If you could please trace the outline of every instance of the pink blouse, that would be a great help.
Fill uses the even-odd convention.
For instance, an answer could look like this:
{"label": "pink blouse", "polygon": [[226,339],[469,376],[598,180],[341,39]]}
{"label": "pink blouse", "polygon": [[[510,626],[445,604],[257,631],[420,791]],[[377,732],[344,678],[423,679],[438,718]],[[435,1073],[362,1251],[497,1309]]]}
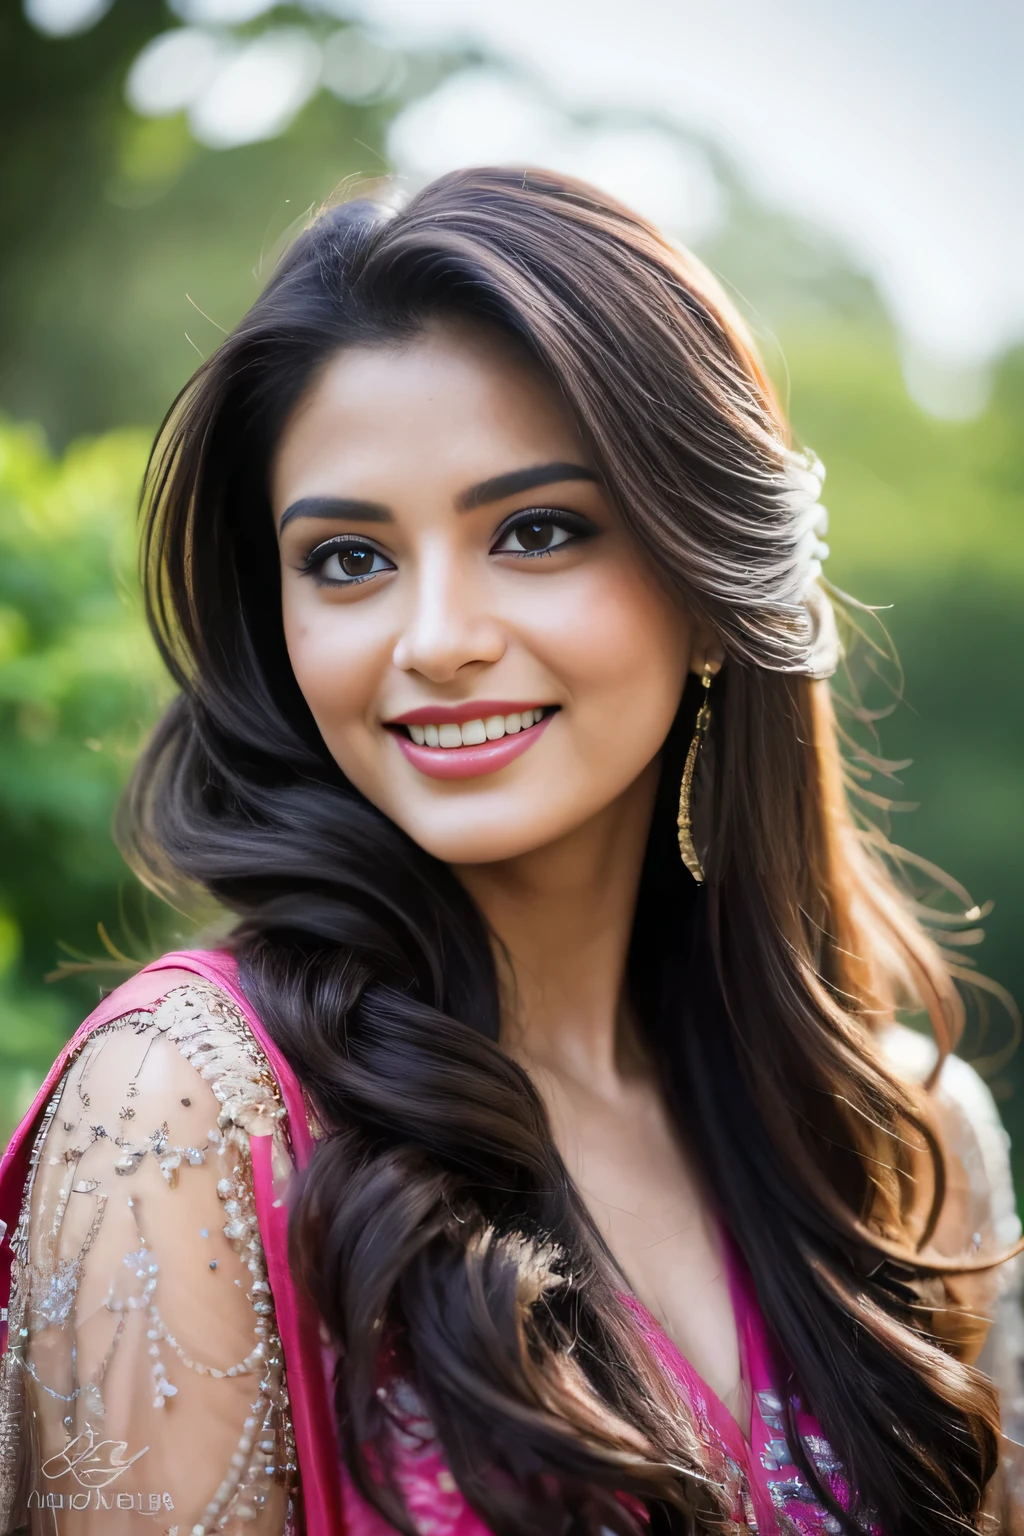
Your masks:
{"label": "pink blouse", "polygon": [[[786,1439],[782,1402],[773,1384],[769,1346],[749,1275],[727,1243],[731,1295],[739,1335],[743,1378],[750,1390],[752,1409],[749,1441],[736,1420],[672,1342],[659,1324],[635,1297],[623,1295],[623,1301],[635,1315],[646,1342],[668,1376],[677,1384],[695,1420],[700,1438],[710,1452],[711,1468],[721,1479],[731,1503],[730,1517],[739,1525],[762,1534],[782,1532],[789,1536],[817,1536],[842,1530],[837,1519],[823,1509],[792,1460]],[[804,1448],[827,1489],[843,1504],[848,1495],[839,1464],[816,1422],[796,1401],[796,1420]]]}
{"label": "pink blouse", "polygon": [[[725,1489],[731,1519],[736,1529],[772,1536],[837,1536],[841,1529],[838,1520],[823,1508],[792,1461],[785,1436],[782,1403],[772,1384],[769,1351],[751,1283],[739,1258],[730,1252],[730,1288],[739,1331],[743,1376],[750,1390],[752,1412],[749,1441],[733,1416],[688,1362],[645,1306],[630,1293],[621,1293],[622,1302],[634,1316],[645,1341],[688,1407],[708,1456],[709,1471]],[[421,1531],[434,1536],[489,1536],[488,1530],[463,1500],[448,1470],[434,1429],[408,1389],[400,1389],[392,1405],[403,1441],[400,1478],[409,1507]],[[848,1494],[838,1463],[814,1418],[797,1408],[796,1419],[803,1443],[824,1484],[841,1503]],[[349,1487],[345,1501],[347,1520],[343,1530],[355,1536],[388,1536],[390,1529]]]}

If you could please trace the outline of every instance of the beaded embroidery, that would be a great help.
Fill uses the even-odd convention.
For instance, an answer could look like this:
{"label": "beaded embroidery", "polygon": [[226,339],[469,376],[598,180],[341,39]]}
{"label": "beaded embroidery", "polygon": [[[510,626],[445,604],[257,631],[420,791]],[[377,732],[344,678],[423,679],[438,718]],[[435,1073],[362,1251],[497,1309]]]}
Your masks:
{"label": "beaded embroidery", "polygon": [[[12,1240],[14,1267],[10,1310],[10,1347],[0,1366],[0,1532],[57,1530],[55,1510],[135,1510],[156,1517],[146,1527],[175,1536],[208,1536],[240,1521],[257,1530],[274,1488],[294,1489],[296,1464],[282,1353],[253,1198],[249,1136],[271,1134],[275,1170],[288,1167],[280,1094],[242,1015],[218,989],[200,981],[172,989],[152,1010],[130,1014],[99,1027],[86,1038],[47,1107],[35,1138],[20,1219]],[[130,1321],[142,1313],[152,1410],[163,1416],[178,1395],[183,1372],[212,1382],[236,1377],[251,1383],[227,1464],[214,1473],[206,1503],[181,1526],[169,1491],[124,1492],[123,1474],[142,1471],[147,1448],[114,1441],[106,1428],[107,1390]],[[202,1357],[182,1344],[166,1310],[168,1301],[181,1307],[181,1289],[164,1297],[159,1232],[149,1230],[148,1201],[136,1199],[140,1168],[152,1158],[166,1187],[186,1191],[189,1172],[215,1160],[221,1232],[231,1248],[206,1261],[212,1227],[188,1236],[207,1269],[241,1288],[251,1310],[252,1344],[242,1358],[225,1361]],[[144,1116],[161,1089],[140,1090],[137,1080],[156,1040],[171,1042],[210,1088],[219,1108],[215,1125],[188,1141],[172,1137],[166,1118],[146,1126]],[[79,1380],[78,1305],[92,1250],[116,1217],[117,1229],[134,1235],[116,1266],[105,1249],[102,1276],[107,1291],[87,1323],[106,1313],[112,1322],[101,1361]],[[135,1036],[143,1053],[120,1096],[130,1100],[104,1125],[94,1106],[112,1086],[104,1054],[111,1041],[123,1045]],[[174,1101],[175,1114],[193,1107],[187,1094]],[[240,1262],[235,1276],[223,1262],[232,1250]],[[291,1508],[275,1529],[296,1527]]]}

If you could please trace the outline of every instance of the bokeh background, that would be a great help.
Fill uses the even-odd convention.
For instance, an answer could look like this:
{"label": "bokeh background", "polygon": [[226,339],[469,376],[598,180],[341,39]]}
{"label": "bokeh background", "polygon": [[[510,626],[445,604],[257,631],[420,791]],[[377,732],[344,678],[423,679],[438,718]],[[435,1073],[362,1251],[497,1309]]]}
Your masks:
{"label": "bokeh background", "polygon": [[[900,703],[882,688],[881,751],[901,767],[886,788],[896,840],[951,872],[985,908],[984,944],[967,952],[994,981],[1024,999],[1024,936],[1021,932],[1024,592],[1024,10],[1005,0],[514,0],[6,0],[0,12],[0,1137],[15,1121],[62,1041],[95,1000],[98,987],[189,931],[189,920],[143,895],[110,841],[112,808],[136,750],[168,692],[139,614],[134,571],[135,502],[150,437],[177,389],[252,300],[290,234],[336,190],[386,176],[398,195],[449,166],[483,160],[544,162],[602,183],[694,246],[725,282],[756,332],[801,438],[826,462],[833,581],[878,611],[863,618],[879,646],[893,642],[903,667]],[[1007,1057],[1013,1019],[996,1005],[987,1026],[974,1023],[963,1050],[981,1057],[1014,1138],[1019,1187],[1024,1187],[1024,1051]]]}

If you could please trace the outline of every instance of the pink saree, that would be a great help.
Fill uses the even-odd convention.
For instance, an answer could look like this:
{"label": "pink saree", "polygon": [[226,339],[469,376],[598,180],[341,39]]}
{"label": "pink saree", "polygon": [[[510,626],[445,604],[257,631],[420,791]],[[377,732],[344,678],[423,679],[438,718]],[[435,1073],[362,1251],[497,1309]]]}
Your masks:
{"label": "pink saree", "polygon": [[[730,1258],[730,1282],[752,1412],[749,1438],[637,1299],[625,1293],[622,1299],[661,1366],[688,1405],[707,1450],[709,1469],[725,1488],[734,1530],[755,1530],[762,1536],[818,1536],[838,1530],[838,1522],[821,1507],[790,1458],[767,1339],[749,1276],[735,1254]],[[309,1536],[382,1536],[391,1529],[356,1493],[340,1462],[333,1424],[330,1354],[323,1347],[317,1318],[292,1281],[287,1252],[287,1209],[272,1162],[272,1140],[256,1120],[249,1133],[254,1206],[283,1356],[300,1489],[301,1529]],[[0,1245],[0,1306],[4,1307],[0,1351],[7,1350],[6,1323],[13,1257],[11,1237],[18,1223],[37,1131],[65,1071],[93,1033],[136,1010],[153,1009],[153,986],[145,977],[163,970],[186,971],[219,989],[243,1017],[276,1085],[293,1160],[304,1167],[314,1147],[299,1082],[240,990],[234,958],[224,952],[169,953],[111,994],[87,1019],[59,1057],[0,1163],[0,1219],[8,1236]],[[487,1536],[486,1528],[465,1502],[447,1468],[437,1435],[414,1395],[399,1383],[393,1394],[400,1448],[400,1482],[417,1528],[431,1536]],[[797,1422],[806,1452],[823,1482],[841,1502],[845,1493],[840,1468],[814,1420],[797,1405]],[[45,1509],[85,1506],[48,1504]]]}

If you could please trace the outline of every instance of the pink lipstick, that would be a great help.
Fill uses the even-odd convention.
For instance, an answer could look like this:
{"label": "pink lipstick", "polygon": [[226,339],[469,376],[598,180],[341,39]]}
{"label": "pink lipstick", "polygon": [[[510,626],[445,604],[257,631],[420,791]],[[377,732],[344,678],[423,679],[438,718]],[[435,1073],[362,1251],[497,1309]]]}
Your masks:
{"label": "pink lipstick", "polygon": [[521,755],[539,740],[557,711],[557,706],[490,700],[472,700],[459,705],[430,705],[411,710],[385,723],[409,762],[430,777],[452,780],[494,773]]}

